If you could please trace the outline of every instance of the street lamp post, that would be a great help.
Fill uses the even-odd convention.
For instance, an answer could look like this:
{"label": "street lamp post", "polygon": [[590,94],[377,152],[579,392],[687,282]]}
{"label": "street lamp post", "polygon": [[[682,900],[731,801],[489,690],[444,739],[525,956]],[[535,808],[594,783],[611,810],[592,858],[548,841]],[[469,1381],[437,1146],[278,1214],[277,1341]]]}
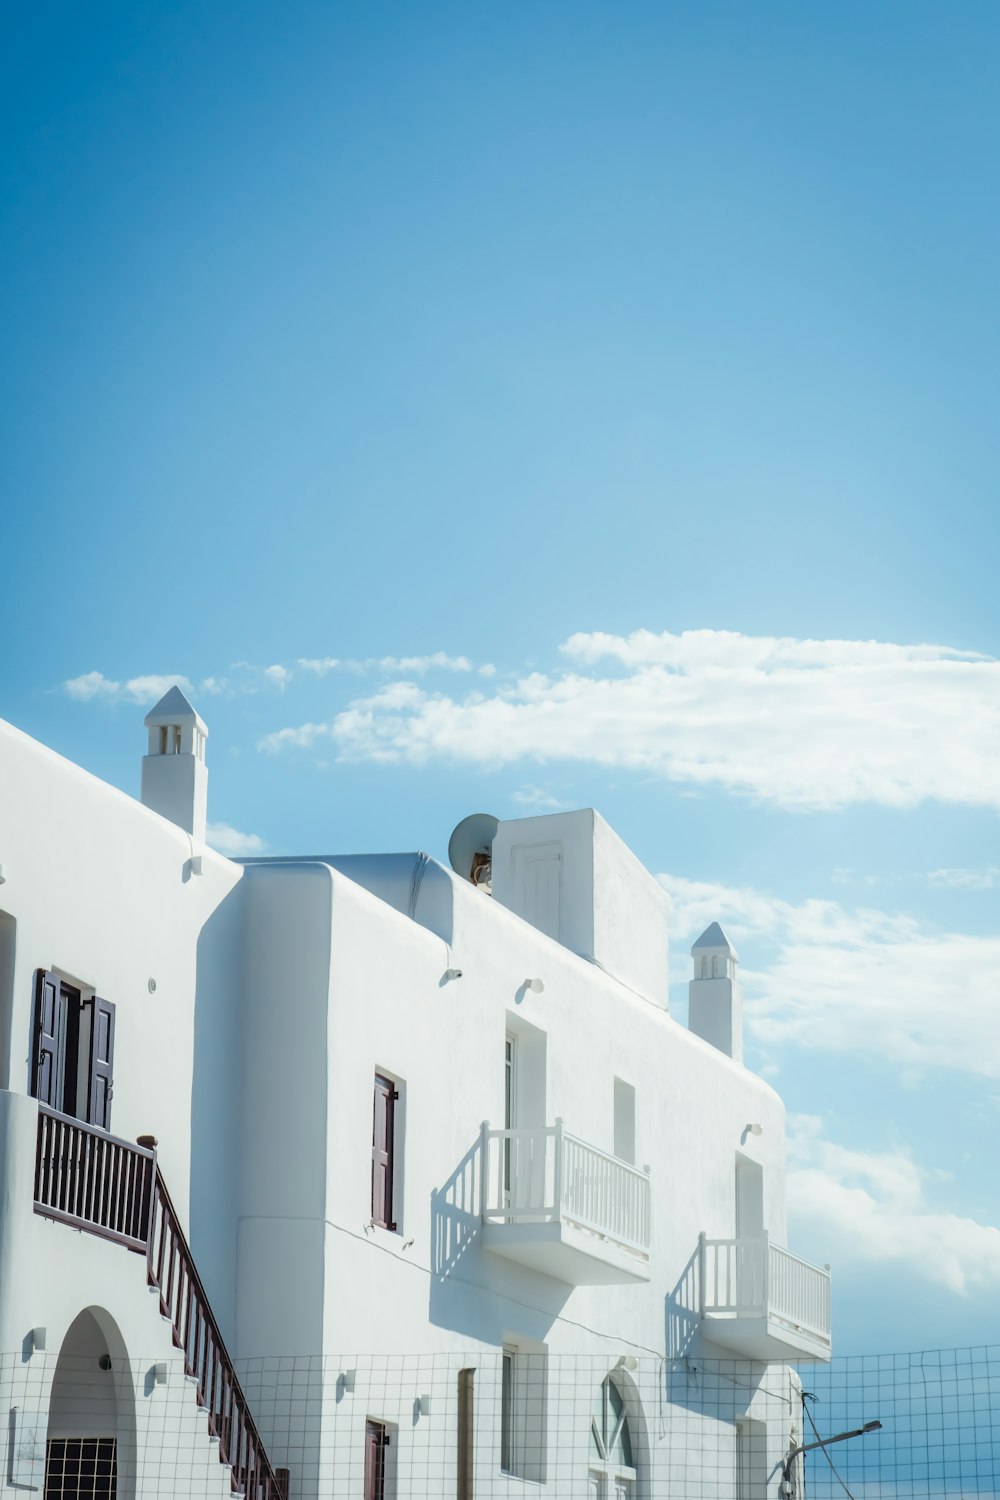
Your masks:
{"label": "street lamp post", "polygon": [[842,1433],[826,1439],[820,1439],[811,1443],[798,1445],[789,1452],[784,1461],[780,1491],[783,1500],[790,1500],[795,1494],[795,1484],[792,1475],[792,1467],[796,1459],[806,1452],[858,1437],[873,1431],[881,1429],[882,1425],[880,1421],[876,1420],[867,1423],[857,1429]]}

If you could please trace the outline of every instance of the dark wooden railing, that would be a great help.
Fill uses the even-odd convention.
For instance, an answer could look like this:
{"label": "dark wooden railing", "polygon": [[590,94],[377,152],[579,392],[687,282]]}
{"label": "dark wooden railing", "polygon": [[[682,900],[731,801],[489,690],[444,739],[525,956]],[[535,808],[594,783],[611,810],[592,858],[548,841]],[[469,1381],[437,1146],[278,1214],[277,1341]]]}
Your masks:
{"label": "dark wooden railing", "polygon": [[154,1150],[113,1137],[81,1121],[39,1104],[34,1196],[35,1209],[39,1213],[122,1244],[140,1253],[146,1253],[149,1213],[156,1168]]}
{"label": "dark wooden railing", "polygon": [[288,1493],[286,1476],[271,1467],[157,1163],[154,1138],[144,1137],[135,1145],[39,1103],[34,1195],[35,1212],[116,1242],[146,1255],[148,1284],[158,1290],[161,1314],[171,1322],[174,1345],[182,1352],[186,1374],[196,1382],[197,1402],[206,1409],[210,1434],[219,1440],[219,1461],[230,1466],[233,1491],[253,1500],[283,1500]]}
{"label": "dark wooden railing", "polygon": [[233,1488],[256,1500],[277,1500],[287,1492],[271,1467],[196,1268],[167,1189],[157,1167],[148,1234],[147,1264],[149,1284],[159,1289],[161,1313],[172,1322],[174,1344],[182,1351],[187,1374],[196,1380],[198,1402],[207,1409],[210,1433],[219,1440],[220,1461],[231,1465]]}

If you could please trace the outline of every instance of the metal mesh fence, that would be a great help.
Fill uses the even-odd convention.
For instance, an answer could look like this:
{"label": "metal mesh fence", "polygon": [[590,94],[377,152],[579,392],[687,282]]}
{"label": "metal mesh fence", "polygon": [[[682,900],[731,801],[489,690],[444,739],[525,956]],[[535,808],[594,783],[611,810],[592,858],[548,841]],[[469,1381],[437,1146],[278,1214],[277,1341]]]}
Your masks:
{"label": "metal mesh fence", "polygon": [[[601,1355],[569,1355],[511,1346],[508,1350],[328,1358],[290,1357],[243,1361],[238,1373],[264,1442],[292,1500],[383,1500],[547,1496],[557,1500],[678,1500],[854,1497],[858,1500],[971,1500],[1000,1493],[1000,1346],[837,1359],[828,1365],[791,1366],[693,1357],[674,1361],[608,1350]],[[213,1438],[197,1381],[185,1374],[182,1360],[96,1358],[25,1349],[0,1361],[2,1486],[60,1496],[231,1496],[231,1476]]]}

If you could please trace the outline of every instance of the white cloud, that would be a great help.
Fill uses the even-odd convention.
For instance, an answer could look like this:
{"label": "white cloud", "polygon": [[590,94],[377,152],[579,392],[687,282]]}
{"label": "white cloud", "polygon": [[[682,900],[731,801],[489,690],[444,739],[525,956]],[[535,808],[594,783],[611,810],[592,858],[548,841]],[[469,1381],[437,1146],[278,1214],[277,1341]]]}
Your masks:
{"label": "white cloud", "polygon": [[330,738],[329,726],[322,724],[306,723],[293,728],[287,728],[273,732],[261,738],[256,745],[258,749],[267,753],[276,753],[287,748],[309,749],[318,741]]}
{"label": "white cloud", "polygon": [[138,676],[124,681],[110,680],[98,671],[92,671],[64,682],[63,687],[68,696],[78,701],[87,701],[98,698],[108,701],[127,701],[143,704],[157,700],[173,685],[177,685],[187,693],[193,691],[189,679],[182,674],[151,674]]}
{"label": "white cloud", "polygon": [[280,664],[277,664],[263,668],[263,675],[269,684],[283,690],[293,675],[291,670]]}
{"label": "white cloud", "polygon": [[[296,665],[307,673],[322,677],[335,670],[343,670],[359,675],[374,671],[412,675],[422,675],[435,670],[462,673],[476,671],[473,661],[463,655],[451,655],[442,651],[422,655],[370,657],[365,659],[328,657],[318,658],[299,658]],[[477,669],[484,675],[492,675],[495,670],[489,663]]]}
{"label": "white cloud", "polygon": [[[325,726],[341,758],[420,763],[441,759],[496,766],[522,761],[566,760],[646,771],[689,786],[710,784],[792,809],[831,809],[866,801],[906,808],[926,799],[1000,807],[1000,661],[940,646],[742,636],[734,632],[701,630],[681,634],[573,635],[560,648],[574,668],[552,675],[529,673],[514,684],[458,697],[424,691],[392,704],[379,693],[357,699]],[[385,670],[419,671],[421,661],[467,671],[467,658],[445,658],[382,658]],[[607,662],[610,675],[587,670]]]}
{"label": "white cloud", "polygon": [[991,1078],[1000,1077],[1000,938],[938,930],[907,915],[867,907],[854,909],[823,899],[791,904],[747,887],[736,888],[667,875],[659,877],[673,903],[671,930],[679,960],[691,974],[685,950],[711,920],[720,920],[744,958],[757,955],[743,971],[748,1033],[763,1048],[785,1045],[854,1054],[920,1073],[924,1068],[945,1067]]}
{"label": "white cloud", "polygon": [[511,801],[523,808],[540,813],[564,808],[566,804],[558,799],[541,787],[532,784],[528,784],[517,789],[511,795]]}
{"label": "white cloud", "polygon": [[299,658],[296,665],[304,671],[322,677],[344,665],[338,657],[325,657],[323,658]]}
{"label": "white cloud", "polygon": [[467,656],[455,656],[439,651],[428,655],[399,657],[387,656],[369,664],[376,665],[383,671],[391,673],[395,672],[424,674],[431,670],[439,670],[464,673],[473,671],[473,662]]}
{"label": "white cloud", "polygon": [[979,869],[959,868],[943,868],[930,872],[926,878],[933,884],[962,889],[981,890],[992,889],[1000,876],[1000,866],[991,866]]}
{"label": "white cloud", "polygon": [[839,1266],[853,1262],[902,1265],[927,1281],[963,1295],[977,1288],[1000,1288],[1000,1229],[962,1216],[936,1210],[926,1202],[926,1175],[905,1151],[872,1152],[846,1148],[824,1139],[817,1117],[790,1118],[788,1200],[792,1217],[808,1224],[814,1235],[818,1232]]}
{"label": "white cloud", "polygon": [[244,833],[223,822],[208,823],[206,838],[207,843],[219,853],[229,857],[240,858],[262,853],[266,850],[267,846],[258,835]]}

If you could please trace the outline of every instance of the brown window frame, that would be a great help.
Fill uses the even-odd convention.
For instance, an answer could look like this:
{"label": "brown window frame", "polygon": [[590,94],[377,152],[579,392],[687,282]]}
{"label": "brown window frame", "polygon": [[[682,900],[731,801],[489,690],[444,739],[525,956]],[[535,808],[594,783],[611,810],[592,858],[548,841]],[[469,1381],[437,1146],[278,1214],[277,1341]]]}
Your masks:
{"label": "brown window frame", "polygon": [[365,1460],[364,1493],[365,1500],[388,1500],[386,1485],[386,1451],[391,1441],[386,1424],[376,1419],[367,1418],[365,1428]]}

